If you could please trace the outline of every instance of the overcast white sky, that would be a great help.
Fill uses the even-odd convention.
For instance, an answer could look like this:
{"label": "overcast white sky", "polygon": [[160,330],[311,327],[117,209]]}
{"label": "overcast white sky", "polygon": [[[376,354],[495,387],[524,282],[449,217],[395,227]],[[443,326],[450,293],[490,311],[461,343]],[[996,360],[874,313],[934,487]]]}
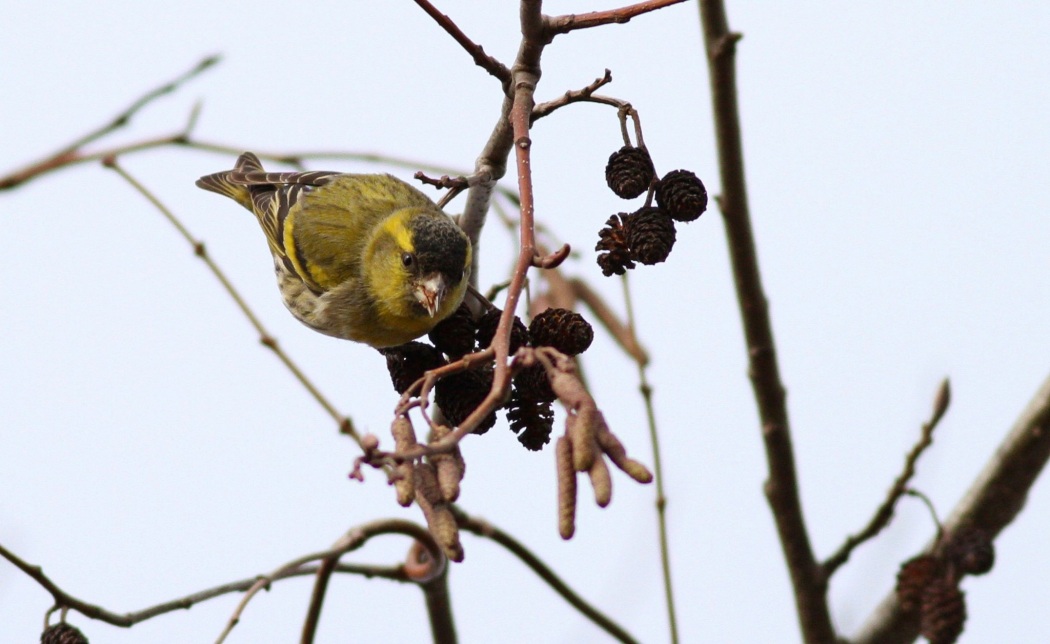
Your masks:
{"label": "overcast white sky", "polygon": [[[737,63],[752,215],[792,418],[803,499],[814,547],[824,557],[868,520],[913,444],[941,377],[951,376],[954,402],[914,480],[946,516],[1050,370],[1049,159],[1050,5],[1043,3],[728,3],[731,26],[744,34]],[[0,195],[5,242],[0,267],[0,541],[84,600],[124,613],[258,572],[327,546],[351,526],[381,517],[417,518],[374,473],[363,486],[345,478],[358,452],[257,339],[220,287],[161,216],[109,170],[83,165]],[[200,100],[199,138],[262,151],[340,150],[381,152],[470,170],[498,115],[499,86],[412,2],[187,3],[7,3],[0,54],[0,175],[50,152],[111,117],[139,94],[218,51],[223,65],[145,111],[115,142],[176,131]],[[664,444],[674,573],[683,642],[791,642],[799,641],[789,584],[761,487],[765,470],[719,213],[714,210],[680,232],[669,262],[631,275]],[[566,544],[556,534],[553,452],[527,453],[501,421],[488,435],[467,440],[463,507],[517,535],[585,596],[644,642],[666,641],[652,489],[616,474],[613,504],[598,512],[582,487],[577,536]],[[581,87],[611,68],[615,82],[604,92],[634,102],[658,169],[691,168],[717,193],[718,176],[696,5],[689,2],[630,22],[560,37],[544,52],[540,99]],[[126,158],[124,163],[179,214],[243,291],[281,343],[358,427],[384,436],[396,398],[375,351],[311,333],[282,310],[262,236],[248,214],[192,185],[199,175],[231,167],[233,157],[170,148]],[[614,110],[580,104],[539,122],[532,133],[537,218],[580,253],[565,271],[586,280],[623,311],[620,283],[602,277],[591,249],[607,216],[632,207],[605,190],[603,163],[620,142]],[[498,546],[465,535],[466,561],[452,570],[453,607],[463,642],[599,642],[603,636]],[[1050,485],[1039,481],[1023,514],[1000,538],[994,572],[965,581],[970,616],[962,642],[1044,642]],[[390,582],[340,576],[331,586],[317,641],[423,641],[429,632],[419,591]],[[860,550],[831,583],[832,615],[844,635],[853,633],[892,585],[897,567],[934,532],[924,507],[906,499],[890,529]],[[585,363],[596,398],[632,455],[652,463],[634,369],[601,332]],[[239,598],[229,596],[125,630],[70,616],[94,642],[213,642]],[[295,641],[308,603],[310,580],[284,581],[251,603],[230,642]],[[0,561],[0,642],[34,642],[51,598],[11,565]],[[518,44],[516,3],[436,2],[488,52],[509,63]],[[494,224],[482,245],[482,286],[504,280],[513,242]],[[372,543],[346,560],[393,564],[408,548],[407,539],[390,537]],[[588,12],[603,4],[551,0],[547,13]],[[387,170],[361,164],[321,163],[319,170]]]}

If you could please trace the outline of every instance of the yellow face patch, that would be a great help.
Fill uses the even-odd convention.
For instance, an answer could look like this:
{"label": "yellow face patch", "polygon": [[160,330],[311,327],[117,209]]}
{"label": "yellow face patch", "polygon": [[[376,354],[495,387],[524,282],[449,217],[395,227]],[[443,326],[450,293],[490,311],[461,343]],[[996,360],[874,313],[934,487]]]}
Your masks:
{"label": "yellow face patch", "polygon": [[416,213],[415,209],[405,209],[382,221],[382,227],[383,231],[392,237],[400,248],[405,252],[414,252],[414,246],[409,226],[411,216]]}

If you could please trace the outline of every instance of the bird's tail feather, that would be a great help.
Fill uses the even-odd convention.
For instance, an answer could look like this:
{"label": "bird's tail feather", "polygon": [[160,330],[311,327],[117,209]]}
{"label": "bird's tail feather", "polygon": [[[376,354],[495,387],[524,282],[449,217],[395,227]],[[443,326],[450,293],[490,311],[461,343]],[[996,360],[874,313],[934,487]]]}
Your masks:
{"label": "bird's tail feather", "polygon": [[204,176],[197,180],[196,185],[202,189],[214,192],[230,198],[249,210],[253,210],[252,196],[248,186],[240,182],[234,180],[232,175],[242,175],[246,173],[263,172],[261,164],[256,155],[250,152],[245,152],[238,159],[233,170],[216,173]]}

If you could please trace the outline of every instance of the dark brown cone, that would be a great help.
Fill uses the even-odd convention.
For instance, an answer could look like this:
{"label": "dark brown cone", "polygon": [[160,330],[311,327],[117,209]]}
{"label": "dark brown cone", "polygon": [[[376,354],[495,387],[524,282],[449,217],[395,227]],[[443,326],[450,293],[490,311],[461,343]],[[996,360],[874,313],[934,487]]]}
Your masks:
{"label": "dark brown cone", "polygon": [[515,395],[508,405],[507,417],[511,429],[518,434],[518,440],[523,446],[532,451],[540,451],[550,440],[554,417],[554,413],[550,403],[537,400],[527,400]]}
{"label": "dark brown cone", "polygon": [[624,223],[630,215],[626,213],[611,216],[606,223],[606,227],[599,231],[599,241],[594,249],[600,253],[597,257],[597,262],[605,276],[610,276],[614,274],[621,275],[627,270],[635,268],[635,263],[631,260],[630,251],[627,244]]}
{"label": "dark brown cone", "polygon": [[580,314],[566,309],[556,308],[549,308],[533,318],[529,326],[529,333],[533,346],[549,346],[567,355],[577,355],[585,351],[590,345],[593,340],[593,330],[590,325]]}
{"label": "dark brown cone", "polygon": [[896,594],[901,609],[904,613],[917,615],[921,607],[923,594],[927,586],[940,572],[941,567],[939,561],[931,555],[920,555],[903,563],[897,576]]}
{"label": "dark brown cone", "polygon": [[672,249],[676,240],[676,232],[673,220],[664,212],[658,208],[648,207],[633,213],[625,223],[626,239],[631,255],[631,259],[647,265],[651,265],[665,261]]}
{"label": "dark brown cone", "polygon": [[613,192],[623,199],[633,199],[645,192],[655,177],[655,170],[649,154],[644,148],[637,148],[629,146],[625,146],[610,156],[605,171],[607,184]]}
{"label": "dark brown cone", "polygon": [[532,401],[553,402],[556,398],[543,365],[534,365],[523,369],[514,376],[513,385],[516,395],[524,399]]}
{"label": "dark brown cone", "polygon": [[435,347],[453,359],[457,359],[473,351],[475,346],[475,325],[469,307],[462,305],[451,315],[437,324],[429,333],[428,337]]}
{"label": "dark brown cone", "polygon": [[[495,336],[501,315],[503,311],[499,309],[492,309],[483,314],[477,323],[476,340],[479,348],[487,348]],[[519,317],[515,316],[511,331],[509,354],[513,355],[519,348],[528,344],[528,331]]]}
{"label": "dark brown cone", "polygon": [[[493,376],[491,369],[478,368],[455,373],[441,379],[435,386],[435,394],[434,399],[443,412],[449,424],[454,427],[459,425],[472,413],[488,394],[492,386]],[[472,431],[476,434],[484,434],[497,422],[494,410]]]}
{"label": "dark brown cone", "polygon": [[948,577],[938,577],[927,586],[922,599],[920,626],[921,634],[932,644],[953,644],[962,632],[967,615],[964,594],[959,588],[956,581]]}
{"label": "dark brown cone", "polygon": [[88,639],[75,627],[64,622],[62,622],[49,626],[42,634],[40,640],[41,644],[88,644]]}
{"label": "dark brown cone", "polygon": [[388,371],[394,388],[399,394],[403,394],[415,381],[422,377],[425,371],[445,365],[446,361],[439,351],[433,347],[421,342],[413,341],[408,343],[384,349],[380,351],[386,358]]}
{"label": "dark brown cone", "polygon": [[696,220],[706,210],[708,203],[708,195],[705,187],[701,180],[693,173],[687,170],[675,170],[668,173],[660,180],[655,190],[657,204],[674,219],[681,222],[688,222]]}
{"label": "dark brown cone", "polygon": [[995,556],[994,545],[983,530],[976,528],[964,528],[957,533],[946,549],[946,556],[957,568],[962,573],[973,575],[981,575],[990,571],[994,564]]}

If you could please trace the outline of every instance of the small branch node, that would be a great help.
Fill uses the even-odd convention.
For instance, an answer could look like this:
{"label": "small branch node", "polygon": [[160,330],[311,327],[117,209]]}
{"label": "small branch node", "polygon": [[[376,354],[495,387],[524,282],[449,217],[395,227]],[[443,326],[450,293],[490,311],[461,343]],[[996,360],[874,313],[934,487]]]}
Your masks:
{"label": "small branch node", "polygon": [[559,250],[547,255],[535,255],[532,265],[542,269],[553,269],[559,266],[567,259],[571,252],[571,248],[568,244],[564,244]]}

